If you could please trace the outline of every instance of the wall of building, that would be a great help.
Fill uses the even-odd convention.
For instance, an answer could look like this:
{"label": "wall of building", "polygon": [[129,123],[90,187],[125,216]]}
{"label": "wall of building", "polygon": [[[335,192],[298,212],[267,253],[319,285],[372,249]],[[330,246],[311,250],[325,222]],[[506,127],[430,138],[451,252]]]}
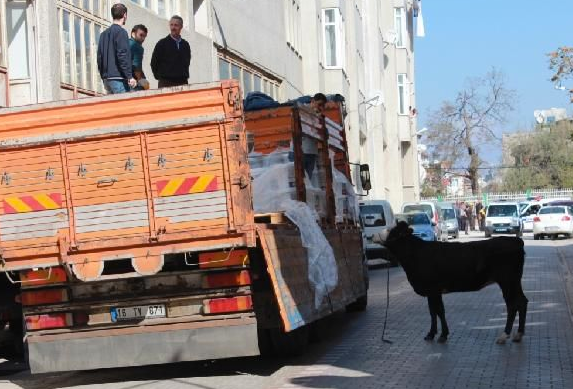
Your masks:
{"label": "wall of building", "polygon": [[203,0],[209,4],[209,23],[211,36],[215,45],[236,55],[247,62],[269,73],[282,81],[280,95],[282,101],[301,96],[303,89],[302,60],[296,52],[287,45],[285,21],[285,1],[250,0],[247,8],[244,2],[223,0]]}
{"label": "wall of building", "polygon": [[[398,114],[398,94],[397,73],[405,73],[408,78],[408,107],[415,108],[412,0],[387,0],[379,1],[357,0],[198,0],[179,0],[179,13],[184,19],[183,38],[190,42],[192,53],[190,73],[192,83],[207,82],[219,79],[219,55],[228,55],[246,67],[272,80],[281,87],[277,98],[282,101],[321,91],[328,94],[340,94],[346,97],[347,110],[346,127],[351,162],[370,164],[373,187],[369,199],[387,199],[398,209],[403,202],[418,199],[419,191],[415,116],[409,109],[403,114]],[[34,57],[37,70],[36,82],[28,85],[28,95],[24,94],[25,86],[12,85],[13,104],[78,97],[78,91],[61,89],[61,62],[59,25],[56,9],[57,1],[35,1],[31,2],[36,7],[34,15],[43,15],[36,20]],[[129,32],[133,24],[145,24],[150,32],[145,43],[144,69],[153,89],[157,85],[149,65],[155,43],[169,33],[167,16],[161,16],[130,1],[125,1],[129,9],[126,28]],[[338,68],[329,68],[325,63],[323,12],[325,8],[339,8],[344,33],[342,48],[344,62]],[[390,40],[390,31],[395,29],[394,11],[395,7],[404,7],[406,28],[405,47],[397,48]]]}

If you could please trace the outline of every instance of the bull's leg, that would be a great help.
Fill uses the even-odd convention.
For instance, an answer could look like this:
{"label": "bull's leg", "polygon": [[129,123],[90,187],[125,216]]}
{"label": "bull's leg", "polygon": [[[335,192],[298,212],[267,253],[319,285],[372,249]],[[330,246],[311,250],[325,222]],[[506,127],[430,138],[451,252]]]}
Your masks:
{"label": "bull's leg", "polygon": [[428,305],[431,317],[431,326],[430,330],[424,339],[427,341],[432,341],[434,338],[437,332],[437,316],[435,296],[431,294],[427,296],[427,299]]}
{"label": "bull's leg", "polygon": [[505,328],[503,333],[497,338],[496,343],[499,344],[505,344],[507,340],[510,336],[514,321],[517,314],[517,296],[515,288],[507,285],[501,285],[503,296],[506,304],[507,314],[507,318]]}
{"label": "bull's leg", "polygon": [[442,297],[442,294],[439,294],[437,298],[437,316],[440,318],[441,326],[442,331],[438,340],[439,343],[445,343],[449,334],[449,330],[446,319],[445,314],[445,310]]}
{"label": "bull's leg", "polygon": [[527,310],[528,300],[524,294],[520,283],[518,294],[518,303],[517,307],[519,315],[519,319],[518,330],[514,335],[513,340],[515,342],[520,342],[524,334],[526,321]]}

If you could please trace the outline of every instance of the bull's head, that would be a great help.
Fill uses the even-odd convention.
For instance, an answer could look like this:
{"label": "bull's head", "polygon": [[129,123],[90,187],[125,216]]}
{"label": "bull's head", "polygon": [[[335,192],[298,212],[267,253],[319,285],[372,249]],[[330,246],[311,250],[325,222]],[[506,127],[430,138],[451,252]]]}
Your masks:
{"label": "bull's head", "polygon": [[413,235],[413,229],[409,227],[407,223],[403,221],[397,223],[396,227],[392,228],[389,233],[385,243],[386,246],[391,249],[393,244],[404,238]]}

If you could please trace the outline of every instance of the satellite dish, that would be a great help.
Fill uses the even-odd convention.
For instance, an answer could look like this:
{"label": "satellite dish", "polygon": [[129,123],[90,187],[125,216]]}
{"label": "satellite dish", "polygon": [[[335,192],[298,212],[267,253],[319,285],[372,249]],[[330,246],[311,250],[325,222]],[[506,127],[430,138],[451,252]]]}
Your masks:
{"label": "satellite dish", "polygon": [[379,90],[374,90],[371,95],[372,97],[365,101],[364,103],[374,107],[382,105],[384,102],[384,95],[383,91]]}
{"label": "satellite dish", "polygon": [[545,122],[545,116],[542,111],[538,110],[536,110],[535,112],[534,110],[534,115],[535,119],[538,124],[541,124]]}
{"label": "satellite dish", "polygon": [[397,41],[397,34],[395,30],[388,30],[384,36],[384,42],[391,45],[395,45]]}

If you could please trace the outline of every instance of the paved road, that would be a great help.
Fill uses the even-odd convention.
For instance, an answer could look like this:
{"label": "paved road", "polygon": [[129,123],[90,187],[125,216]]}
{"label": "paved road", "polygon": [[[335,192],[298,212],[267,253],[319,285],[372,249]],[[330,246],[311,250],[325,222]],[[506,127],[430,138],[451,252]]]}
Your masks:
{"label": "paved road", "polygon": [[[383,343],[380,338],[386,298],[386,269],[373,270],[368,312],[359,314],[339,314],[323,324],[323,341],[312,345],[305,357],[285,360],[267,360],[248,358],[202,363],[185,363],[159,366],[76,373],[52,374],[32,376],[25,372],[5,376],[0,382],[0,388],[46,389],[65,388],[106,388],[113,389],[152,388],[224,389],[250,388],[333,388],[337,389],[400,388],[573,388],[573,327],[566,297],[566,288],[573,292],[573,240],[551,241],[535,241],[526,236],[527,256],[523,282],[525,292],[530,301],[526,336],[521,344],[495,345],[495,339],[502,330],[505,320],[505,307],[498,286],[491,286],[478,293],[446,295],[444,301],[452,335],[447,344],[428,343],[422,340],[429,327],[429,317],[425,300],[414,294],[400,268],[390,269],[390,305],[387,337],[392,343]],[[475,235],[461,238],[476,239]]]}

